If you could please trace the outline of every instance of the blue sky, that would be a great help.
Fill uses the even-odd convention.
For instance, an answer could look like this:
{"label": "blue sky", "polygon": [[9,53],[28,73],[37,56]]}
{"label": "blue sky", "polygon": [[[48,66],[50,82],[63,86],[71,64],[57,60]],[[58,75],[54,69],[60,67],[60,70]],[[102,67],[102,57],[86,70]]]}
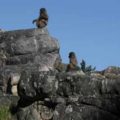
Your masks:
{"label": "blue sky", "polygon": [[74,51],[76,53],[79,64],[82,59],[84,59],[85,60],[87,64],[94,66],[99,70],[106,68],[108,66],[120,66],[120,54],[119,56],[120,48],[120,0],[0,0],[0,28],[7,30],[24,29],[29,28],[33,28],[36,26],[31,23],[33,19],[38,17],[39,9],[44,6],[47,10],[49,15],[49,22],[48,27],[50,34],[58,39],[61,47],[60,51],[63,62],[67,63],[69,62],[68,58],[68,54],[70,51]]}

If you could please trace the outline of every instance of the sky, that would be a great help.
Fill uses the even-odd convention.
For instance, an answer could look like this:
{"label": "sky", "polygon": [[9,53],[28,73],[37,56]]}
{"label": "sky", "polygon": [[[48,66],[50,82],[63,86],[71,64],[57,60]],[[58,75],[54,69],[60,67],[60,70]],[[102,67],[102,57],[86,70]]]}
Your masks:
{"label": "sky", "polygon": [[31,28],[35,28],[36,26],[32,24],[32,20],[38,17],[39,13],[39,9],[44,6],[47,10],[49,15],[49,19],[48,28],[50,35],[58,39],[60,46],[60,52],[62,60],[65,64],[69,62],[68,56],[69,52],[74,51],[76,54],[78,61],[79,64],[83,58],[84,59],[88,65],[93,65],[91,66],[96,67],[97,70],[102,70],[108,67],[109,66],[120,66],[120,0],[0,0],[0,28],[7,31],[9,30],[26,29]]}

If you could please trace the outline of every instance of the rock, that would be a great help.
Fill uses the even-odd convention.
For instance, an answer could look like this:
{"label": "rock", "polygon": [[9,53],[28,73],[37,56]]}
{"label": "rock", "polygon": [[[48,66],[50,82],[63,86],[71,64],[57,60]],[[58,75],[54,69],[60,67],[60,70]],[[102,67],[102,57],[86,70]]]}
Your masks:
{"label": "rock", "polygon": [[2,76],[2,78],[0,78],[0,82],[5,81],[3,85],[4,85],[5,89],[4,91],[8,93],[11,93],[11,89],[12,85],[17,85],[20,77],[20,75],[23,70],[26,71],[46,71],[53,70],[55,69],[54,65],[56,61],[60,61],[59,48],[59,44],[57,40],[49,35],[47,28],[42,28],[44,29],[34,29],[18,30],[2,32],[0,34],[0,49],[3,49],[6,57],[5,64],[1,70],[0,68],[0,76]]}
{"label": "rock", "polygon": [[8,95],[6,95],[2,96],[1,94],[0,99],[0,106],[3,105],[5,105],[9,107],[10,106],[12,105],[10,104],[14,104],[12,103],[17,104],[17,102],[19,99],[19,97],[18,96],[14,96],[10,95],[12,96]]}
{"label": "rock", "polygon": [[[120,120],[120,67],[109,67],[102,71],[97,72],[97,71],[92,72],[89,74],[83,73],[82,71],[66,72],[66,64],[62,63],[59,52],[59,46],[58,41],[54,38],[50,36],[46,28],[42,29],[34,29],[20,30],[12,31],[0,32],[0,49],[3,49],[6,57],[5,64],[0,70],[0,86],[1,94],[0,103],[6,103],[10,105],[15,101],[10,102],[12,98],[7,99],[7,94],[20,95],[14,103],[18,104],[11,108],[15,109],[10,109],[14,120]],[[3,90],[6,94],[2,95]]]}
{"label": "rock", "polygon": [[41,118],[44,120],[48,120],[52,119],[53,115],[53,113],[52,109],[48,109],[48,107],[44,106],[41,111]]}
{"label": "rock", "polygon": [[119,80],[120,78],[120,67],[111,66],[107,68],[108,69],[103,70],[104,76],[109,79],[115,79]]}
{"label": "rock", "polygon": [[[66,73],[57,73],[50,71],[52,72],[32,72],[28,74],[29,73],[22,72],[21,77],[19,85],[19,94],[21,99],[20,99],[19,103],[20,107],[23,107],[23,101],[29,103],[27,102],[31,103],[29,105],[34,104],[36,100],[37,101],[43,101],[44,104],[52,109],[51,117],[46,116],[45,119],[49,119],[53,118],[53,120],[67,120],[71,119],[78,120],[109,120],[107,119],[114,120],[119,120],[120,118],[120,98],[119,100],[120,94],[120,87],[119,80],[115,79],[109,79],[99,75],[97,78],[96,75],[78,74],[78,72],[72,74]],[[42,114],[41,118],[42,117],[46,114]],[[25,103],[24,107],[28,105]],[[56,88],[56,84],[57,82],[57,86]],[[46,98],[48,99],[46,102]]]}
{"label": "rock", "polygon": [[27,71],[23,71],[21,74],[20,82],[19,82],[18,86],[18,90],[19,96],[20,96],[25,99],[33,100],[36,99],[41,99],[39,98],[44,99],[46,97],[47,99],[47,96],[51,94],[51,96],[53,92],[56,91],[57,88],[55,86],[56,81],[55,78],[55,72],[51,71],[45,72],[36,72],[38,71],[31,72]]}
{"label": "rock", "polygon": [[17,87],[17,85],[13,85],[11,89],[11,91],[14,96],[18,96]]}
{"label": "rock", "polygon": [[2,29],[0,29],[0,33],[6,32]]}
{"label": "rock", "polygon": [[7,53],[8,53],[12,56],[20,55],[31,54],[38,52],[39,53],[49,53],[54,51],[58,51],[59,47],[59,45],[56,39],[53,38],[49,36],[48,32],[47,31],[46,33],[47,29],[30,29],[26,30],[20,30],[4,32],[0,38],[0,42],[2,45],[3,41],[5,45],[5,49]]}
{"label": "rock", "polygon": [[11,83],[12,87],[13,85],[17,85],[19,81],[20,77],[21,76],[17,73],[13,73],[15,74],[11,74]]}
{"label": "rock", "polygon": [[120,67],[111,66],[109,67],[108,68],[104,70],[104,74],[111,73],[112,74],[116,74],[116,75],[120,74]]}
{"label": "rock", "polygon": [[46,106],[42,105],[38,105],[38,102],[36,107],[35,103],[34,102],[34,104],[28,107],[23,108],[19,108],[18,113],[17,111],[17,116],[19,120],[25,120],[23,119],[28,120],[51,120],[53,116],[53,111]]}

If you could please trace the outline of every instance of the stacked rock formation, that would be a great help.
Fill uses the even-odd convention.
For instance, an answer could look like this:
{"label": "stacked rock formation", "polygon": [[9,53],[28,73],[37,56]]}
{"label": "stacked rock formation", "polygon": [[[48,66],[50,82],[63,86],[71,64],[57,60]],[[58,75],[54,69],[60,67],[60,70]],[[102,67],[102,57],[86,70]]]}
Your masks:
{"label": "stacked rock formation", "polygon": [[[16,86],[18,83],[20,76],[21,71],[24,70],[35,71],[33,70],[42,71],[46,71],[53,70],[55,62],[60,59],[59,52],[59,46],[58,41],[54,38],[50,36],[46,28],[42,29],[35,29],[21,30],[2,32],[0,34],[0,48],[3,52],[1,53],[7,58],[3,61],[2,60],[2,58],[0,59],[3,62],[5,62],[4,65],[1,65],[0,77],[1,87],[3,83],[3,88],[2,88],[5,93],[10,93],[12,92],[16,94]],[[11,88],[12,86],[12,90],[11,92]]]}
{"label": "stacked rock formation", "polygon": [[[89,73],[84,73],[80,71],[71,72],[59,71],[59,69],[55,69],[55,65],[57,65],[61,62],[59,51],[59,46],[58,42],[55,38],[51,38],[46,28],[43,29],[33,29],[23,30],[11,31],[0,33],[0,49],[4,50],[3,54],[4,53],[6,57],[5,64],[1,67],[0,76],[0,80],[1,86],[3,82],[4,92],[18,94],[19,98],[16,99],[17,105],[10,109],[13,114],[12,120],[120,120],[120,67],[109,67],[102,71],[96,71]],[[4,96],[3,98],[8,99]],[[17,86],[17,91],[15,90]],[[12,97],[12,101],[14,101]]]}

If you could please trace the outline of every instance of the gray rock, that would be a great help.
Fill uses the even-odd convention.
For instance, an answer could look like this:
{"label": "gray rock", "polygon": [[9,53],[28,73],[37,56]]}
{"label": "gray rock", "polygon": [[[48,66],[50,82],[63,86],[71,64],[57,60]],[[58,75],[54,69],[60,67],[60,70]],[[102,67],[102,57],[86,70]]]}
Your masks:
{"label": "gray rock", "polygon": [[3,47],[4,46],[5,51],[6,49],[6,53],[7,53],[11,56],[23,55],[37,53],[43,53],[43,54],[47,53],[56,52],[58,53],[59,49],[59,45],[57,40],[49,35],[47,31],[47,29],[30,29],[26,30],[23,30],[9,31],[2,33],[0,37],[0,47]]}
{"label": "gray rock", "polygon": [[4,105],[9,106],[13,103],[16,104],[17,104],[17,102],[19,99],[19,97],[17,96],[3,95],[5,96],[1,95],[0,98],[0,106]]}
{"label": "gray rock", "polygon": [[38,71],[31,72],[27,71],[23,71],[21,74],[20,83],[19,81],[18,88],[18,92],[19,96],[22,96],[20,97],[28,100],[35,100],[33,99],[37,100],[36,99],[40,100],[40,99],[42,100],[48,97],[51,97],[48,95],[52,95],[51,96],[55,93],[53,92],[56,91],[55,82],[56,82],[55,77],[55,72],[47,71],[49,72],[36,72]]}
{"label": "gray rock", "polygon": [[[110,67],[102,71],[86,74],[80,71],[71,72],[65,73],[66,64],[62,64],[61,61],[59,51],[59,46],[58,41],[54,38],[50,36],[46,28],[42,29],[37,29],[19,30],[3,32],[0,32],[0,49],[2,48],[7,58],[5,62],[7,64],[0,69],[0,91],[3,92],[12,93],[11,89],[15,83],[19,83],[14,87],[17,88],[19,97],[17,97],[15,109],[13,117],[16,120],[120,120],[120,67]],[[15,102],[5,97],[5,99],[1,93],[2,97],[0,99],[0,103],[7,103],[9,105]]]}
{"label": "gray rock", "polygon": [[[67,73],[57,73],[50,71],[52,72],[31,72],[28,73],[22,72],[19,86],[20,98],[21,98],[19,102],[20,103],[20,107],[23,107],[23,101],[32,104],[36,101],[42,101],[46,103],[47,102],[47,106],[52,108],[53,110],[53,120],[83,120],[97,120],[95,119],[102,120],[119,120],[120,118],[120,96],[119,81],[116,79],[114,79],[114,82],[104,77],[100,77],[102,78],[100,79],[90,75],[72,74],[71,75]],[[47,101],[46,102],[46,98],[49,100]],[[56,88],[56,84],[57,82],[57,86]]]}
{"label": "gray rock", "polygon": [[10,88],[11,90],[12,86],[8,84],[11,83],[12,79],[10,75],[15,73],[20,75],[22,70],[27,71],[45,71],[54,70],[54,63],[55,65],[56,61],[60,61],[59,49],[59,45],[58,40],[57,40],[49,35],[47,28],[42,28],[44,29],[34,29],[18,30],[2,32],[0,32],[0,49],[3,49],[6,57],[5,64],[0,71],[0,76],[2,76],[0,79],[0,83],[2,83],[3,86],[1,86],[2,90],[4,85],[4,92],[11,93]]}

